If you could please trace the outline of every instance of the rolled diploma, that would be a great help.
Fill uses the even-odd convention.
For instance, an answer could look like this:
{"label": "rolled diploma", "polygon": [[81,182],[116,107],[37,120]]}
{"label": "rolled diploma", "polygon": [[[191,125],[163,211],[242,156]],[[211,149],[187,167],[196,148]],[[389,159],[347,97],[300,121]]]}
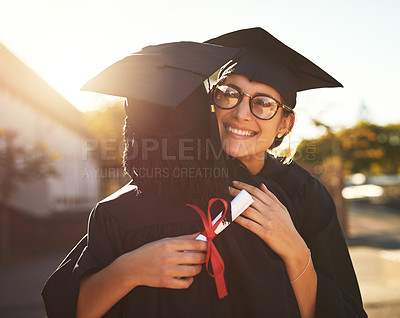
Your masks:
{"label": "rolled diploma", "polygon": [[[253,203],[254,201],[251,196],[247,191],[243,190],[241,190],[241,192],[231,201],[232,221],[233,221]],[[230,225],[230,223],[226,222],[221,222],[218,226],[215,231],[216,235],[223,231],[226,227]],[[212,225],[214,225],[222,216],[223,212],[219,212],[221,213],[212,221]],[[196,239],[197,240],[207,241],[207,239],[204,235],[200,234]]]}

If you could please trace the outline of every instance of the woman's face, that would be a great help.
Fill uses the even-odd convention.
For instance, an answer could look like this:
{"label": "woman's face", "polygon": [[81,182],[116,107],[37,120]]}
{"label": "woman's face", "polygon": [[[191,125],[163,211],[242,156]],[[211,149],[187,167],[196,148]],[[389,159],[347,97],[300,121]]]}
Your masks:
{"label": "woman's face", "polygon": [[[293,120],[293,116],[282,117],[282,109],[280,106],[276,115],[270,120],[262,120],[257,118],[251,113],[249,105],[249,97],[244,95],[239,105],[232,109],[223,109],[216,107],[216,114],[218,121],[222,145],[224,151],[231,156],[239,159],[250,169],[248,164],[252,165],[255,161],[264,162],[265,152],[272,144],[275,138],[279,134],[284,135],[289,128]],[[235,74],[230,74],[224,82],[224,84],[232,84],[239,88],[244,93],[252,95],[261,94],[265,94],[271,96],[282,103],[281,95],[273,88],[267,85],[256,82],[250,82],[246,76]]]}

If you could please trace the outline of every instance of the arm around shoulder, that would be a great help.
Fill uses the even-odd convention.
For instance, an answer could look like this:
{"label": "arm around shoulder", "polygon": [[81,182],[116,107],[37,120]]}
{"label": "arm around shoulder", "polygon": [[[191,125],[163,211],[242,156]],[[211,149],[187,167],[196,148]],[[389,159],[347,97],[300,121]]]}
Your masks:
{"label": "arm around shoulder", "polygon": [[333,318],[368,317],[363,308],[361,296],[357,280],[344,236],[338,220],[334,203],[331,197],[323,185],[315,178],[309,177],[304,186],[300,194],[304,203],[303,208],[304,216],[300,232],[311,251],[313,263],[317,276],[317,288],[316,317]]}
{"label": "arm around shoulder", "polygon": [[87,278],[97,272],[109,265],[116,257],[116,253],[110,244],[108,235],[103,231],[110,225],[104,224],[107,222],[101,212],[102,207],[98,204],[91,212],[89,220],[89,229],[88,234],[84,236],[80,242],[74,247],[47,281],[42,291],[42,295],[45,305],[47,316],[51,318],[75,317],[78,298],[80,290],[80,283],[83,277]]}
{"label": "arm around shoulder", "polygon": [[133,265],[125,260],[126,256],[122,255],[105,268],[95,273],[89,273],[83,276],[80,281],[80,289],[77,304],[77,308],[76,317],[79,318],[101,317],[121,299],[135,287],[136,285],[133,280],[128,280],[127,267]]}

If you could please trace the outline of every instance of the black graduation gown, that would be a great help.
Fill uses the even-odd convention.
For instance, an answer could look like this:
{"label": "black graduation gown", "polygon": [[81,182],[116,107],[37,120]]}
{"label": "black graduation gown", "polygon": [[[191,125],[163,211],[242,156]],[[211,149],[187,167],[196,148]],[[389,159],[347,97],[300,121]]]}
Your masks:
{"label": "black graduation gown", "polygon": [[[178,290],[140,286],[134,289],[112,308],[104,317],[300,317],[298,306],[282,259],[254,234],[234,222],[213,240],[225,263],[225,278],[228,294],[223,300],[218,298],[214,281],[204,268],[188,289]],[[202,221],[195,211],[187,207],[171,209],[149,195],[136,195],[134,184],[129,184],[98,204],[90,214],[88,233],[68,255],[46,283],[42,293],[45,303],[48,317],[75,317],[79,278],[88,271],[95,271],[105,267],[120,255],[155,240],[198,232],[203,229]],[[288,208],[295,225],[311,250],[313,261],[318,277],[317,304],[317,317],[367,317],[364,311],[357,282],[344,238],[336,216],[335,208],[331,198],[323,186],[295,163],[285,166],[269,156],[262,171],[256,176],[237,179],[255,185],[266,184]]]}

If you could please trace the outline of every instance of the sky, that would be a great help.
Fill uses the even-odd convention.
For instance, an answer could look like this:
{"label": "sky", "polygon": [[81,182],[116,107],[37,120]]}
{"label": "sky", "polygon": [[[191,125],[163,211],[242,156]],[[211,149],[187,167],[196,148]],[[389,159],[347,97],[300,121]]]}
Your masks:
{"label": "sky", "polygon": [[92,93],[79,92],[80,88],[85,82],[111,64],[147,45],[176,41],[203,41],[216,36],[239,29],[259,26],[268,31],[280,40],[314,62],[343,84],[344,88],[319,89],[299,93],[296,108],[297,121],[293,135],[294,139],[311,138],[324,132],[324,128],[313,126],[312,119],[316,119],[335,129],[352,126],[362,118],[379,125],[400,122],[399,76],[400,72],[400,23],[398,17],[400,10],[400,0],[337,0],[333,1],[313,0],[270,1],[266,0],[230,1],[215,1],[163,0],[156,1],[116,0],[110,1],[92,0],[0,0],[0,41],[19,58],[81,111],[99,108],[99,97]]}

